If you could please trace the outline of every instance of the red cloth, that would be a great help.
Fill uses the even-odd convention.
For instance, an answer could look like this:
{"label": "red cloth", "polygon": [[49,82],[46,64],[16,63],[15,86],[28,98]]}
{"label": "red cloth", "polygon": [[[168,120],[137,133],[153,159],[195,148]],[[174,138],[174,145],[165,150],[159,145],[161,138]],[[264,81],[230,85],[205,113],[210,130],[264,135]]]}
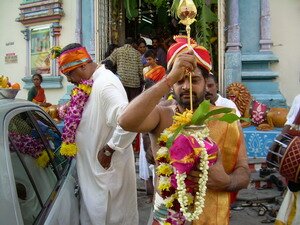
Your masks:
{"label": "red cloth", "polygon": [[[180,35],[178,36],[174,36],[174,41],[175,39],[176,43],[172,44],[168,50],[167,56],[167,60],[168,64],[167,66],[169,70],[178,54],[182,52],[186,52],[189,50],[187,40],[187,36]],[[211,58],[210,54],[208,50],[202,46],[198,45],[197,44],[193,39],[190,39],[191,46],[197,58],[197,64],[204,67],[208,72],[210,71],[212,67],[211,62]]]}
{"label": "red cloth", "polygon": [[159,81],[164,77],[166,73],[165,72],[165,68],[162,66],[159,65],[154,68],[148,70],[144,75],[145,79],[150,79],[154,81],[154,82],[158,82]]}
{"label": "red cloth", "polygon": [[136,137],[133,144],[133,149],[135,153],[139,153],[140,149],[140,134],[139,132],[136,136]]}

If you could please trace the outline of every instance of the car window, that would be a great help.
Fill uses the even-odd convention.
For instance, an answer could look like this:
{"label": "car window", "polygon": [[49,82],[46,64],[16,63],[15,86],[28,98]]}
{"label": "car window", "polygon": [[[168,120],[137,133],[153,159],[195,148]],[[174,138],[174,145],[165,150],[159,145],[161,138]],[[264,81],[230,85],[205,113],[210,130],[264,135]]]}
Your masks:
{"label": "car window", "polygon": [[36,219],[44,208],[54,199],[58,182],[66,169],[68,163],[67,159],[59,154],[59,151],[61,143],[61,137],[60,133],[52,122],[40,111],[29,111],[20,113],[14,116],[9,123],[8,131],[10,146],[9,145],[10,150],[14,175],[16,184],[16,188],[21,211],[25,225],[34,223]]}

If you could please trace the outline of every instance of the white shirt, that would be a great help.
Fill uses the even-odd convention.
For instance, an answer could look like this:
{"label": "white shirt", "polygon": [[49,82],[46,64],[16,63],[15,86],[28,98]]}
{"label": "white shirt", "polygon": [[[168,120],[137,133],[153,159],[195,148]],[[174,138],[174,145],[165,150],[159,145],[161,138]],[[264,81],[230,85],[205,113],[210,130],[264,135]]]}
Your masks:
{"label": "white shirt", "polygon": [[[94,81],[91,94],[85,105],[81,121],[76,132],[76,142],[79,149],[77,156],[77,169],[82,198],[80,216],[82,225],[96,224],[107,225],[117,225],[121,224],[126,225],[138,225],[136,178],[133,149],[131,144],[136,134],[123,131],[120,127],[117,127],[117,119],[123,109],[128,103],[126,93],[120,80],[110,71],[102,66],[95,71],[92,77]],[[108,142],[111,147],[116,150],[112,156],[110,169],[105,170],[98,161],[97,156],[98,151]]]}
{"label": "white shirt", "polygon": [[287,120],[285,124],[286,125],[292,125],[296,117],[300,107],[300,94],[298,95],[297,95],[294,99],[291,107],[287,116]]}
{"label": "white shirt", "polygon": [[217,93],[218,97],[215,103],[216,106],[221,106],[235,109],[235,111],[236,115],[240,117],[241,115],[236,105],[232,100],[225,98],[218,94]]}

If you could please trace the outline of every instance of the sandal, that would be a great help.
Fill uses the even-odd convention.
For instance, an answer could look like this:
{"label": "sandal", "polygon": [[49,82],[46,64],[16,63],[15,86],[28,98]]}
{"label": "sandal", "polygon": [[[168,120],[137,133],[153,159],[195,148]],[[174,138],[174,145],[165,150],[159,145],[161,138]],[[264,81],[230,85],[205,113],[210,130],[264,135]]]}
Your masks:
{"label": "sandal", "polygon": [[268,210],[267,207],[262,205],[259,209],[258,214],[260,216],[264,216]]}

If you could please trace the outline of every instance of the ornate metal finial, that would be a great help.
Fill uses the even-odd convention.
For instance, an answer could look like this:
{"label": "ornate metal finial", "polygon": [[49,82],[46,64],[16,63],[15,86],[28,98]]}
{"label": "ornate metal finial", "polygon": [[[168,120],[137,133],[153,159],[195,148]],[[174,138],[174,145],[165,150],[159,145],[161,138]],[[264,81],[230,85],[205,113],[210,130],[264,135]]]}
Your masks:
{"label": "ornate metal finial", "polygon": [[[191,30],[190,25],[197,20],[195,18],[197,14],[197,9],[193,1],[194,0],[180,0],[179,7],[178,5],[177,11],[177,15],[180,19],[180,21],[178,21],[186,26],[187,38],[188,49],[189,48],[191,48],[190,41],[190,32]],[[192,72],[187,70],[186,73],[189,74],[190,82],[190,109],[193,110],[192,91]]]}
{"label": "ornate metal finial", "polygon": [[191,25],[196,20],[195,18],[197,13],[197,9],[193,1],[194,0],[180,0],[180,2],[177,11],[177,15],[180,19],[180,23],[181,23],[187,26]]}

